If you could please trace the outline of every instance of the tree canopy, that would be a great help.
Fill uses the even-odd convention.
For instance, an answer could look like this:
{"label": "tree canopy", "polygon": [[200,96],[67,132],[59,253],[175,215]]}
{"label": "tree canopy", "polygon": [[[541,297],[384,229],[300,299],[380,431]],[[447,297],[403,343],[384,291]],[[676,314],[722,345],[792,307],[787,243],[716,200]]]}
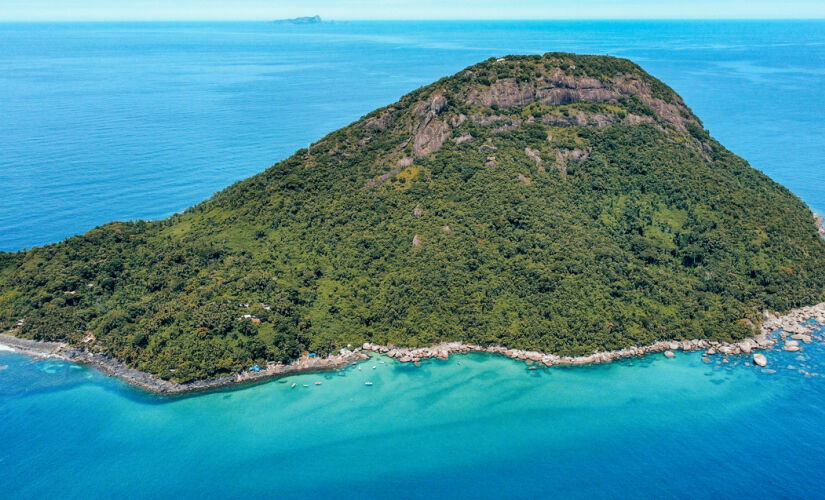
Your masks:
{"label": "tree canopy", "polygon": [[330,135],[259,174],[235,184],[185,212],[161,221],[113,222],[64,241],[23,252],[0,254],[0,327],[22,337],[82,344],[154,375],[183,382],[233,373],[264,361],[290,361],[306,350],[323,354],[363,341],[412,347],[450,340],[577,355],[670,339],[704,338],[729,341],[751,335],[763,309],[781,311],[824,300],[825,245],[804,202],[713,140],[678,95],[629,60],[555,53],[488,60],[416,91]]}

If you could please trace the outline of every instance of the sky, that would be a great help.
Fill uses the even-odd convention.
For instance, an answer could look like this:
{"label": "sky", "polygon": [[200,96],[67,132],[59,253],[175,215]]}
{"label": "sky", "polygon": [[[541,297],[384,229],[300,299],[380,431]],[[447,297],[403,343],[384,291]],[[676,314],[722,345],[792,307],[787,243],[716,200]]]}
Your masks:
{"label": "sky", "polygon": [[95,21],[118,20],[269,20],[319,14],[323,19],[338,20],[513,19],[721,19],[825,18],[825,0],[454,0],[180,0],[0,0],[0,21]]}

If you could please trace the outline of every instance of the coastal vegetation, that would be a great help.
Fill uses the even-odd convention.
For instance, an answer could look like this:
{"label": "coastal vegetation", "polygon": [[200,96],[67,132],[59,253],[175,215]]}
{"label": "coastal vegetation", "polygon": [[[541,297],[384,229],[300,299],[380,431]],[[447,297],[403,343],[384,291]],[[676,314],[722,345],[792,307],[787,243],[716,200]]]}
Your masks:
{"label": "coastal vegetation", "polygon": [[716,142],[677,94],[630,61],[610,57],[552,54],[491,59],[415,91],[331,134],[257,175],[233,185],[200,204],[162,221],[113,222],[61,242],[17,253],[0,253],[0,329],[28,339],[64,341],[114,358],[157,377],[182,382],[231,374],[268,361],[288,363],[308,350],[322,355],[365,342],[413,347],[454,340],[483,346],[495,345],[575,356],[669,340],[707,339],[732,342],[754,334],[765,309],[783,311],[825,300],[825,245],[804,202]]}

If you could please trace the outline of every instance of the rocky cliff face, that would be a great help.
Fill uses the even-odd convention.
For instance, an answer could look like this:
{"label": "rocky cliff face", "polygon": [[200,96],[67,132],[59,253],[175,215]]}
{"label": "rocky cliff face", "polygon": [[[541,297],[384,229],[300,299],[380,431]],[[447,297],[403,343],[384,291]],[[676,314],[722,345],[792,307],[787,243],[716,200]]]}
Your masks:
{"label": "rocky cliff face", "polygon": [[[705,157],[709,158],[701,122],[675,93],[631,63],[624,61],[618,65],[604,65],[604,58],[577,59],[581,64],[572,63],[566,54],[549,54],[542,57],[509,57],[491,60],[467,69],[456,76],[436,83],[408,96],[400,103],[368,117],[361,125],[364,129],[378,133],[389,130],[397,130],[410,135],[404,145],[411,144],[413,157],[424,157],[440,150],[445,143],[460,144],[474,140],[473,132],[465,133],[467,123],[484,127],[491,134],[509,133],[538,122],[553,127],[582,127],[603,128],[613,125],[637,126],[650,123],[661,130],[696,136],[693,142]],[[556,167],[562,171],[569,160],[578,161],[587,156],[586,152],[573,148],[552,151]],[[596,66],[588,64],[593,61],[600,61]],[[541,153],[536,149],[533,158]],[[374,186],[381,182],[369,181]]]}
{"label": "rocky cliff face", "polygon": [[[472,88],[464,98],[468,104],[503,109],[530,105],[536,103],[545,106],[569,105],[579,102],[610,103],[617,104],[623,99],[636,98],[655,112],[659,120],[682,131],[686,131],[685,124],[686,120],[697,121],[684,112],[688,110],[679,97],[671,96],[672,102],[666,102],[663,98],[654,96],[650,85],[636,75],[630,74],[615,75],[608,79],[602,80],[586,76],[576,76],[567,74],[558,67],[550,71],[544,72],[525,82],[519,82],[514,78],[504,78],[482,88]],[[630,122],[652,121],[654,117],[645,117],[631,114]],[[608,123],[597,120],[596,125],[604,126]],[[478,75],[471,71],[466,74],[471,78]],[[505,59],[496,64],[507,64]],[[588,125],[579,121],[577,125]]]}

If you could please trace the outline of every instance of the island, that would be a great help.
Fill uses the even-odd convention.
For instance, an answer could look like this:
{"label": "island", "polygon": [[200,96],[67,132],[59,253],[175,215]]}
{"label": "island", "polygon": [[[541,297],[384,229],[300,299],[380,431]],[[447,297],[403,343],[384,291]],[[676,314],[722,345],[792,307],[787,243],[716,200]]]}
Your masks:
{"label": "island", "polygon": [[323,22],[319,14],[314,16],[307,16],[288,19],[276,20],[272,23],[279,24],[320,24]]}
{"label": "island", "polygon": [[405,362],[477,350],[554,365],[596,362],[673,349],[724,349],[734,354],[773,345],[766,333],[811,318],[825,323],[825,245],[810,209],[794,194],[755,169],[711,137],[679,95],[631,61],[613,57],[550,53],[544,55],[492,58],[425,86],[329,135],[257,175],[237,183],[184,212],[160,221],[113,222],[58,243],[0,256],[0,342],[92,363],[158,391],[196,389],[308,370],[332,369],[360,360],[370,351],[385,352]]}

